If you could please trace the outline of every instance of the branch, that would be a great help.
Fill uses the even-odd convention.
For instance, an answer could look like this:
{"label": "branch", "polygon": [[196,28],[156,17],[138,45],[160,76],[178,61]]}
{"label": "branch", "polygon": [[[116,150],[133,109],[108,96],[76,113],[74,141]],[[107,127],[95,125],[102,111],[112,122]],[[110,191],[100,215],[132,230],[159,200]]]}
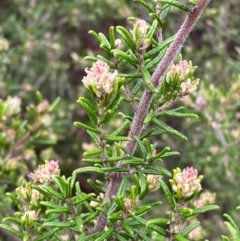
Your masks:
{"label": "branch", "polygon": [[[153,74],[151,81],[155,87],[159,87],[163,77],[165,73],[175,57],[178,55],[183,45],[183,44],[205,8],[211,0],[200,0],[198,4],[192,9],[186,18],[178,32],[175,39],[168,49],[165,55],[162,60]],[[150,92],[149,90],[145,90],[134,116],[132,124],[128,135],[129,137],[140,136],[144,127],[143,122],[148,112],[150,104],[155,93]],[[113,173],[110,178],[110,180],[106,188],[106,193],[103,201],[110,199],[116,194],[121,182],[122,178],[121,173]],[[103,231],[106,225],[107,221],[107,217],[102,213],[100,213],[95,226],[91,232],[96,232]],[[128,141],[125,146],[129,151],[132,155],[135,151],[136,145],[136,141]],[[119,166],[122,164],[120,162]]]}

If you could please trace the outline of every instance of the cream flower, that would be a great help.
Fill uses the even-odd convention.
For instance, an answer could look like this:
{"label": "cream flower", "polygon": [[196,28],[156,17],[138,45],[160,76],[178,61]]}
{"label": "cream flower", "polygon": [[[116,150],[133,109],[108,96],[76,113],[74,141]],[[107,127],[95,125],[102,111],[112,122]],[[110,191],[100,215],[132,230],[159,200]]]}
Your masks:
{"label": "cream flower", "polygon": [[109,94],[113,91],[113,87],[115,82],[117,78],[118,73],[116,69],[114,72],[110,72],[109,67],[105,62],[101,61],[96,61],[98,62],[94,63],[91,69],[86,68],[85,71],[88,75],[84,77],[82,81],[86,88],[90,89],[95,93],[98,98],[100,98],[107,94]]}

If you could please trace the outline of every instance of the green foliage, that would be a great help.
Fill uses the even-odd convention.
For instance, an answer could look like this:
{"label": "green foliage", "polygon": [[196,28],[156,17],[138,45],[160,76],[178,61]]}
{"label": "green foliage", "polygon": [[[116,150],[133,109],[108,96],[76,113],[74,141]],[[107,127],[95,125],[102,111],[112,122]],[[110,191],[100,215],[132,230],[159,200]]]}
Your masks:
{"label": "green foliage", "polygon": [[[221,191],[222,187],[219,178],[225,176],[229,183],[236,185],[239,131],[238,119],[239,105],[235,100],[239,98],[239,76],[235,77],[227,95],[225,86],[216,88],[205,83],[198,94],[193,93],[197,87],[199,79],[194,79],[195,66],[180,59],[180,63],[169,67],[167,74],[161,73],[158,84],[152,82],[155,71],[164,61],[173,41],[177,39],[177,34],[171,35],[168,31],[173,21],[172,14],[190,14],[199,1],[190,1],[185,5],[179,1],[168,0],[152,1],[135,0],[150,14],[147,23],[135,17],[127,18],[133,27],[118,25],[98,30],[97,22],[112,16],[112,12],[121,15],[121,7],[127,7],[124,1],[61,1],[48,3],[20,0],[7,3],[7,9],[16,11],[21,17],[19,21],[17,14],[8,16],[7,11],[3,12],[7,19],[1,29],[4,38],[0,38],[0,47],[1,63],[0,78],[4,80],[0,93],[3,97],[0,101],[0,167],[2,188],[0,194],[3,221],[0,225],[7,239],[9,233],[23,240],[121,240],[201,240],[205,235],[197,218],[204,224],[207,220],[201,220],[205,213],[219,209],[218,205],[213,205],[215,196],[203,194],[197,199],[202,187],[211,185],[213,190],[219,192],[219,199],[223,201],[226,194]],[[95,57],[83,43],[79,44],[77,31],[79,27],[93,21],[96,32],[90,29],[89,34],[94,38],[102,51],[101,56],[92,45]],[[71,166],[79,152],[84,153],[79,156],[87,166],[77,168],[73,166],[67,176],[53,170],[57,162],[47,162],[29,175],[41,161],[59,156],[61,165]],[[93,145],[82,151],[73,139],[71,128],[66,129],[66,125],[70,123],[72,112],[77,113],[74,121],[84,143],[83,133],[88,133]],[[82,89],[72,84],[71,68],[81,71],[87,65],[88,61],[93,62],[93,67],[88,69],[83,82],[90,95],[84,96]],[[179,158],[180,152],[184,159],[179,165],[193,165],[202,171],[207,178],[200,184],[202,176],[198,176],[196,169],[179,169],[172,175],[171,159]],[[239,240],[239,229],[235,221],[238,217],[225,214],[225,224],[233,240]],[[87,192],[78,181],[86,174],[91,175],[87,182],[93,190]],[[200,119],[206,125],[200,133],[193,131]],[[181,118],[185,121],[180,131],[170,120],[176,120],[180,123]],[[37,105],[27,104],[35,91],[38,101]],[[76,97],[80,107],[79,111],[69,105]],[[149,105],[143,103],[144,108],[140,108],[146,94],[151,99]],[[59,141],[64,141],[64,148],[56,146],[55,151],[51,148]],[[208,167],[216,167],[218,162],[218,173],[213,173]],[[43,96],[48,96],[54,102],[50,106]],[[187,108],[175,106],[182,99]],[[79,50],[91,56],[84,57],[78,55]],[[227,202],[235,197],[235,193],[229,193]],[[182,144],[189,139],[194,145]],[[219,146],[212,146],[215,140],[219,141]],[[231,240],[227,236],[222,235],[222,240]],[[41,63],[35,60],[37,56],[41,56]],[[231,71],[224,70],[224,75],[228,76]],[[162,29],[167,36],[162,40]],[[60,104],[58,96],[65,97]],[[235,132],[231,132],[232,125],[236,128]],[[221,156],[227,157],[227,163],[223,160]],[[160,202],[158,188],[162,193]],[[217,53],[218,48],[213,48],[213,53]],[[8,203],[11,198],[14,208]],[[181,67],[185,63],[188,71]],[[18,93],[19,97],[9,97]],[[240,204],[236,198],[234,205]],[[193,142],[199,138],[201,143]],[[200,55],[207,58],[205,52]],[[95,66],[100,71],[94,72]],[[191,107],[198,114],[192,113]],[[193,61],[197,58],[194,52]],[[42,89],[43,95],[37,89]],[[66,154],[66,148],[70,153]]]}

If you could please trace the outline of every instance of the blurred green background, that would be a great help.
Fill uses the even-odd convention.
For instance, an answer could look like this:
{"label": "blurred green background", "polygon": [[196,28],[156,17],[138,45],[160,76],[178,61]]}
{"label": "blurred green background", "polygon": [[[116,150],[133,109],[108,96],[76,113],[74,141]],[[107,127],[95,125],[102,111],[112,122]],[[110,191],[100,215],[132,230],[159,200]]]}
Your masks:
{"label": "blurred green background", "polygon": [[[88,121],[84,111],[75,103],[78,97],[87,94],[81,82],[85,68],[92,64],[82,59],[87,55],[95,55],[102,52],[95,40],[87,33],[91,29],[108,35],[108,27],[120,25],[128,26],[126,18],[130,16],[136,16],[150,21],[148,14],[141,6],[134,2],[125,0],[69,0],[6,0],[0,2],[0,98],[4,100],[9,96],[16,96],[22,99],[21,117],[24,121],[26,114],[26,106],[37,103],[35,92],[40,91],[45,99],[51,104],[59,96],[61,101],[54,113],[52,118],[53,130],[52,142],[35,142],[29,147],[34,153],[27,163],[33,163],[29,169],[14,177],[20,171],[16,167],[6,173],[4,165],[4,153],[0,152],[0,164],[1,168],[0,177],[0,215],[1,219],[14,211],[4,193],[15,189],[22,179],[40,163],[47,159],[55,159],[59,161],[63,174],[70,175],[73,169],[82,165],[81,161],[83,149],[90,148],[90,139],[85,132],[74,127],[72,123],[77,120]],[[219,240],[219,230],[227,231],[223,228],[222,214],[228,212],[240,223],[240,214],[235,211],[235,207],[240,204],[239,185],[240,181],[240,154],[239,150],[240,142],[240,35],[239,22],[240,2],[236,0],[227,1],[212,1],[190,35],[182,51],[183,59],[192,60],[194,65],[199,65],[195,76],[201,79],[201,86],[195,96],[185,99],[178,105],[185,105],[187,109],[191,109],[201,117],[197,120],[165,119],[169,125],[181,131],[190,139],[187,143],[173,137],[164,135],[153,140],[158,142],[159,149],[168,145],[174,150],[181,152],[182,156],[167,160],[165,164],[170,170],[178,166],[182,168],[191,165],[198,169],[200,173],[204,174],[203,189],[216,193],[216,203],[222,207],[220,211],[201,216],[209,240]],[[184,19],[184,14],[173,7],[163,29],[163,37],[167,38],[176,32]],[[92,191],[86,181],[89,176],[79,177],[83,190]],[[4,241],[8,239],[0,229],[0,239]],[[12,174],[11,185],[5,176]],[[159,198],[158,191],[151,199]],[[159,215],[164,215],[163,209]],[[4,131],[0,124],[0,131]],[[27,159],[24,153],[22,158]]]}

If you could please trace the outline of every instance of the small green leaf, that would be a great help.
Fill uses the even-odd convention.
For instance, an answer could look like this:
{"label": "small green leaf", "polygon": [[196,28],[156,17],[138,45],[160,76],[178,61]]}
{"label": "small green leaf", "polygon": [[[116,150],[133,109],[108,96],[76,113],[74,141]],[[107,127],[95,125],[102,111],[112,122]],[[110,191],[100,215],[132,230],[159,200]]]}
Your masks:
{"label": "small green leaf", "polygon": [[49,108],[49,112],[51,112],[56,108],[60,101],[61,100],[59,96],[50,106]]}
{"label": "small green leaf", "polygon": [[49,239],[57,232],[59,228],[55,228],[51,229],[51,230],[47,232],[43,232],[45,233],[35,238],[33,241],[43,241]]}
{"label": "small green leaf", "polygon": [[153,118],[153,122],[160,128],[177,137],[178,137],[183,140],[186,141],[189,139],[184,135],[177,131],[171,127],[167,125],[163,122],[155,118]]}
{"label": "small green leaf", "polygon": [[181,230],[181,234],[184,236],[188,236],[187,235],[198,226],[200,225],[200,222],[198,221],[196,222],[195,222],[191,224],[182,231]]}
{"label": "small green leaf", "polygon": [[178,1],[174,0],[160,0],[158,1],[164,4],[166,4],[166,3],[170,5],[174,6],[186,12],[189,12],[189,8],[185,5]]}
{"label": "small green leaf", "polygon": [[49,194],[59,199],[60,200],[64,200],[64,196],[60,193],[54,190],[52,187],[48,186],[45,185],[45,186],[40,187],[49,193]]}
{"label": "small green leaf", "polygon": [[156,33],[156,32],[158,28],[158,21],[156,20],[155,19],[152,23],[150,28],[147,33],[146,38],[148,39],[152,39]]}
{"label": "small green leaf", "polygon": [[164,49],[160,52],[158,56],[153,59],[150,63],[145,66],[146,69],[150,71],[151,70],[155,67],[156,67],[157,63],[158,65],[159,63],[165,54],[167,49],[168,48]]}
{"label": "small green leaf", "polygon": [[100,131],[97,129],[93,127],[87,125],[81,122],[74,122],[74,125],[89,131],[93,132],[97,134],[100,134]]}
{"label": "small green leaf", "polygon": [[57,221],[58,222],[54,221],[56,222],[44,222],[42,226],[43,227],[51,227],[62,228],[66,228],[73,227],[77,224],[76,223],[75,221],[70,221],[66,222],[62,221],[61,222]]}
{"label": "small green leaf", "polygon": [[23,204],[21,202],[14,194],[7,192],[6,195],[7,196],[12,200],[15,205],[20,206]]}
{"label": "small green leaf", "polygon": [[163,180],[164,179],[160,179],[159,181],[162,189],[166,197],[168,203],[172,211],[173,210],[175,209],[175,202],[173,194],[171,192],[166,184]]}
{"label": "small green leaf", "polygon": [[142,170],[143,173],[157,175],[165,175],[170,177],[173,175],[166,169],[156,165],[150,164],[151,165],[147,165],[145,169]]}
{"label": "small green leaf", "polygon": [[114,57],[118,57],[124,59],[129,63],[135,67],[137,67],[138,63],[138,62],[137,58],[127,54],[127,53],[124,52],[120,50],[116,49],[115,49],[111,51],[113,53]]}
{"label": "small green leaf", "polygon": [[133,140],[129,137],[125,136],[119,136],[105,135],[103,139],[107,141],[119,142],[120,141],[130,141]]}
{"label": "small green leaf", "polygon": [[106,231],[104,231],[104,233],[98,238],[94,240],[96,241],[102,241],[107,239],[113,232],[113,228],[112,227],[110,228]]}
{"label": "small green leaf", "polygon": [[135,44],[133,40],[132,36],[127,29],[121,26],[117,26],[116,29],[116,31],[120,34],[124,41],[132,51],[135,51]]}
{"label": "small green leaf", "polygon": [[53,214],[61,214],[70,213],[70,208],[66,207],[61,207],[57,209],[53,208],[55,209],[49,209],[46,211],[46,215]]}
{"label": "small green leaf", "polygon": [[78,195],[76,198],[76,196],[72,198],[71,203],[72,205],[76,205],[83,202],[91,199],[91,198],[96,196],[96,194],[92,193],[88,194],[86,194],[83,196],[78,197]]}
{"label": "small green leaf", "polygon": [[186,239],[183,235],[179,234],[175,234],[174,237],[175,240],[178,241],[191,241],[188,239]]}
{"label": "small green leaf", "polygon": [[148,192],[148,185],[146,177],[141,171],[138,171],[137,174],[139,178],[140,191],[139,198],[141,200],[145,197]]}
{"label": "small green leaf", "polygon": [[142,240],[147,241],[153,241],[145,235],[141,230],[137,229],[133,229],[134,231]]}
{"label": "small green leaf", "polygon": [[118,136],[124,129],[125,131],[125,128],[130,126],[131,122],[129,120],[125,120],[115,131],[111,133],[111,136]]}
{"label": "small green leaf", "polygon": [[102,153],[103,151],[103,149],[99,148],[91,151],[85,151],[83,154],[84,158],[86,156],[94,156]]}
{"label": "small green leaf", "polygon": [[99,43],[101,43],[101,39],[97,33],[92,30],[91,29],[88,33],[94,37],[97,41]]}
{"label": "small green leaf", "polygon": [[115,30],[113,26],[112,25],[109,29],[109,34],[110,44],[112,49],[115,48]]}
{"label": "small green leaf", "polygon": [[142,139],[141,141],[140,137],[136,136],[134,136],[134,140],[135,139],[138,146],[144,158],[147,156],[147,151],[144,145]]}
{"label": "small green leaf", "polygon": [[152,9],[150,5],[145,2],[147,1],[139,0],[134,0],[134,1],[139,3],[145,7],[150,13],[154,13],[155,11],[153,8]]}
{"label": "small green leaf", "polygon": [[153,224],[149,224],[148,227],[150,229],[165,237],[169,236],[167,235],[169,234],[165,231],[166,230],[158,226]]}
{"label": "small green leaf", "polygon": [[0,224],[0,227],[8,231],[21,239],[23,238],[24,234],[7,225],[3,224]]}
{"label": "small green leaf", "polygon": [[104,170],[103,172],[99,167],[92,167],[88,166],[90,167],[82,167],[75,170],[74,173],[78,174],[81,173],[89,173],[87,172],[97,173],[104,174]]}
{"label": "small green leaf", "polygon": [[170,223],[168,219],[164,218],[154,218],[156,219],[152,219],[146,222],[148,223],[146,225],[148,226],[152,224],[166,225]]}
{"label": "small green leaf", "polygon": [[215,205],[208,205],[201,208],[198,208],[194,209],[191,213],[187,214],[182,214],[184,218],[186,218],[200,214],[206,212],[216,210],[220,209],[219,208],[219,206]]}
{"label": "small green leaf", "polygon": [[160,114],[171,116],[182,118],[194,118],[198,119],[199,117],[198,115],[190,113],[183,113],[170,110],[166,110],[164,111]]}

